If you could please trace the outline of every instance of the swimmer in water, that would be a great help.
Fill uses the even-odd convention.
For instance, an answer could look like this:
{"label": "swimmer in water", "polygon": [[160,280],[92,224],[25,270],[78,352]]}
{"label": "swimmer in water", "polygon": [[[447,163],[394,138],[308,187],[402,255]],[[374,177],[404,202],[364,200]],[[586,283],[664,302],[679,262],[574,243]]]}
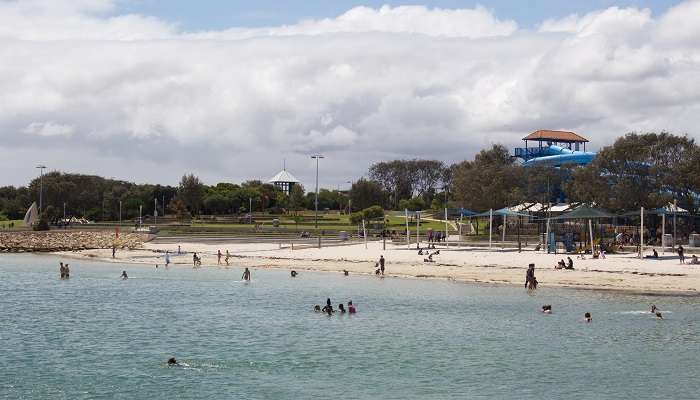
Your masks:
{"label": "swimmer in water", "polygon": [[247,267],[246,267],[243,274],[242,279],[246,281],[250,281],[251,279],[251,273]]}
{"label": "swimmer in water", "polygon": [[356,309],[352,301],[348,301],[348,311],[350,314],[354,314],[356,313]]}
{"label": "swimmer in water", "polygon": [[328,314],[330,317],[334,311],[331,305],[329,304],[322,309],[323,312]]}
{"label": "swimmer in water", "polygon": [[542,308],[542,312],[546,314],[550,314],[552,313],[552,309],[551,305],[543,305]]}
{"label": "swimmer in water", "polygon": [[321,308],[320,305],[315,305],[314,307],[314,311],[318,313],[319,312],[321,312]]}
{"label": "swimmer in water", "polygon": [[126,271],[123,271],[121,275],[121,278],[124,280],[128,279],[128,276]]}
{"label": "swimmer in water", "polygon": [[180,365],[174,357],[170,357],[167,362],[168,366],[175,366]]}
{"label": "swimmer in water", "polygon": [[659,319],[663,319],[663,317],[661,313],[662,312],[656,311],[655,314],[658,320]]}
{"label": "swimmer in water", "polygon": [[338,311],[339,309],[340,313],[346,313],[346,310],[343,304],[341,302],[338,306]]}
{"label": "swimmer in water", "polygon": [[348,276],[349,275],[349,271],[347,270],[343,270],[344,276]]}
{"label": "swimmer in water", "polygon": [[592,318],[590,313],[588,312],[587,311],[584,315],[584,319],[586,323],[592,322]]}
{"label": "swimmer in water", "polygon": [[652,310],[649,312],[653,313],[657,313],[655,312],[659,309],[654,305],[656,304],[652,304],[651,309]]}
{"label": "swimmer in water", "polygon": [[297,276],[299,274],[294,270],[292,270],[291,273],[291,277],[293,278]]}

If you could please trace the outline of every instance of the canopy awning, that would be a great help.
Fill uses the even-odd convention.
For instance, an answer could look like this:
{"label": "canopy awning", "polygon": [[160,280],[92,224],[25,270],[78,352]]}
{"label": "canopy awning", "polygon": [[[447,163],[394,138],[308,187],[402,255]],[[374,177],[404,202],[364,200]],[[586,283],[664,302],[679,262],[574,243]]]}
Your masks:
{"label": "canopy awning", "polygon": [[574,210],[561,215],[556,217],[551,218],[551,220],[559,220],[582,219],[592,219],[609,218],[613,218],[617,216],[602,209],[590,207],[586,205],[582,205]]}
{"label": "canopy awning", "polygon": [[519,213],[506,208],[496,210],[483,212],[478,214],[472,215],[472,217],[487,217],[491,215],[496,216],[519,217],[517,216],[524,217],[530,217],[530,214]]}

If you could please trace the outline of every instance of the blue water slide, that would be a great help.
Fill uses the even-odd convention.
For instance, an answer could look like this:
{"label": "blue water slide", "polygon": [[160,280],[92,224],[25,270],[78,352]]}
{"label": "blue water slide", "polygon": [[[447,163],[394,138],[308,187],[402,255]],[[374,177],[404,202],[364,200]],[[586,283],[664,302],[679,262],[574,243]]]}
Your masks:
{"label": "blue water slide", "polygon": [[596,154],[591,152],[575,151],[554,145],[543,148],[539,153],[543,155],[527,160],[522,164],[526,166],[535,165],[562,166],[560,165],[568,164],[585,165],[590,163],[595,158]]}

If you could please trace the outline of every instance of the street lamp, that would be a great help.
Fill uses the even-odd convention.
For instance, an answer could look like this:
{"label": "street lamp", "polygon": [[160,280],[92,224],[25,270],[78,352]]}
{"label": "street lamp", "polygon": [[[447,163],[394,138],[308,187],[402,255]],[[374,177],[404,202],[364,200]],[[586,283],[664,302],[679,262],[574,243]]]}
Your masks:
{"label": "street lamp", "polygon": [[43,170],[47,168],[47,167],[43,165],[39,165],[35,167],[40,170],[40,189],[39,210],[39,214],[43,213],[42,212],[43,200]]}
{"label": "street lamp", "polygon": [[321,159],[325,157],[322,155],[317,155],[319,154],[311,156],[311,158],[316,160],[316,182],[315,203],[315,228],[318,229],[318,194],[319,190],[318,185],[319,163],[319,159]]}

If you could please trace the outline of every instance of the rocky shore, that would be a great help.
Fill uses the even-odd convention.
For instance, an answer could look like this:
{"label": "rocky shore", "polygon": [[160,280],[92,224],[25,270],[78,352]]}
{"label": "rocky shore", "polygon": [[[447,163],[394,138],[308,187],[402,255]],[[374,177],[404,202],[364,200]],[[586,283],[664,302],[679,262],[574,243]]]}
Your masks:
{"label": "rocky shore", "polygon": [[132,233],[120,233],[117,239],[115,232],[107,231],[49,231],[47,232],[0,232],[0,252],[46,252],[69,251],[93,249],[106,249],[116,245],[117,249],[136,249],[149,239],[149,235]]}

